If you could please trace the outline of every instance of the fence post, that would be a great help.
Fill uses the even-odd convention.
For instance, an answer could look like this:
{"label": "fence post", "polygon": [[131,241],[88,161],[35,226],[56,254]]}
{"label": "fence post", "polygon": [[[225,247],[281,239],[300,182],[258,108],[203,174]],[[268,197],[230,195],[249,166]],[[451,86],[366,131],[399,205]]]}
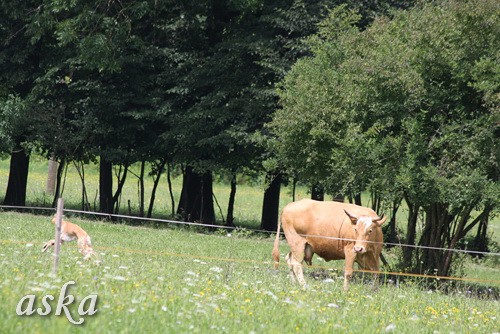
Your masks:
{"label": "fence post", "polygon": [[64,201],[62,198],[58,198],[55,225],[55,236],[54,255],[53,274],[55,275],[57,274],[59,258],[60,251],[60,247],[61,243],[60,244],[61,234],[61,226],[63,214]]}

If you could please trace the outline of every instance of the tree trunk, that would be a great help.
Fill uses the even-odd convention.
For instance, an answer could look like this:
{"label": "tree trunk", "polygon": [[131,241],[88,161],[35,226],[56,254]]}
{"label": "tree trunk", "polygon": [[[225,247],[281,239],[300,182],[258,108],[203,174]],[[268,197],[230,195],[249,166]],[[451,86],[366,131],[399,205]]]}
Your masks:
{"label": "tree trunk", "polygon": [[489,252],[488,241],[487,232],[489,220],[489,214],[491,210],[488,205],[481,215],[481,217],[476,218],[479,223],[477,233],[474,239],[473,244],[473,250],[481,252]]}
{"label": "tree trunk", "polygon": [[115,193],[112,198],[112,206],[114,206],[114,212],[115,214],[119,213],[120,206],[120,202],[119,200],[122,193],[123,187],[127,177],[128,173],[128,164],[124,164],[126,165],[123,165],[123,175],[121,175],[121,170],[122,166],[120,166],[120,169],[118,174],[117,175],[118,184],[117,189]]}
{"label": "tree trunk", "polygon": [[8,183],[3,205],[21,206],[25,206],[26,202],[26,194],[29,165],[29,156],[23,148],[17,147],[11,154],[10,167]]}
{"label": "tree trunk", "polygon": [[84,163],[82,162],[74,162],[74,165],[77,170],[78,173],[81,181],[82,189],[82,209],[83,211],[88,210],[90,210],[90,205],[85,184],[85,172]]}
{"label": "tree trunk", "polygon": [[[387,243],[396,243],[400,240],[398,240],[397,231],[397,221],[396,217],[401,203],[401,199],[399,198],[400,199],[395,199],[392,204],[392,209],[391,218],[387,226],[384,228],[385,232],[384,234],[385,236],[384,238]],[[390,248],[394,246],[391,245],[387,245],[386,248]]]}
{"label": "tree trunk", "polygon": [[199,219],[194,220],[200,220],[201,223],[208,224],[216,224],[215,215],[213,195],[213,178],[211,172],[207,171],[202,175],[201,192],[200,200],[201,198]]}
{"label": "tree trunk", "polygon": [[175,201],[174,197],[172,184],[171,177],[171,166],[169,162],[167,165],[167,180],[170,198],[171,200],[171,214],[173,218],[175,215]]}
{"label": "tree trunk", "polygon": [[52,206],[52,207],[56,208],[58,200],[61,195],[62,179],[62,175],[66,167],[66,164],[64,159],[62,159],[58,166],[56,178],[56,186],[53,199]]}
{"label": "tree trunk", "polygon": [[420,262],[423,272],[434,272],[440,275],[447,275],[447,270],[445,267],[445,253],[441,250],[435,248],[444,248],[445,246],[447,236],[451,236],[450,225],[454,218],[449,214],[447,204],[434,203],[425,209],[426,214],[425,225],[420,240],[419,245],[429,247],[421,250]]}
{"label": "tree trunk", "polygon": [[[417,223],[419,211],[419,205],[414,205],[408,200],[406,200],[409,210],[408,220],[407,227],[407,232],[405,244],[410,245],[415,245]],[[414,265],[412,260],[414,248],[412,247],[403,247],[403,260],[402,266],[405,268],[412,268]]]}
{"label": "tree trunk", "polygon": [[[470,207],[462,211],[462,215],[459,218],[458,226],[453,234],[451,241],[448,246],[449,249],[454,249],[461,238],[462,233],[464,230],[467,222],[470,217],[470,214],[474,206],[470,206]],[[439,275],[447,276],[450,272],[453,254],[454,252],[450,250],[445,253],[444,259],[441,259],[440,264],[439,271]]]}
{"label": "tree trunk", "polygon": [[374,190],[372,190],[371,193],[371,203],[372,201],[371,209],[380,214],[381,204],[381,198],[380,193]]}
{"label": "tree trunk", "polygon": [[236,175],[234,172],[231,179],[231,185],[230,183],[231,188],[229,198],[227,214],[227,220],[226,225],[231,227],[234,226],[234,209],[235,199],[237,187],[236,179]]}
{"label": "tree trunk", "polygon": [[151,218],[155,199],[156,197],[156,193],[160,178],[162,173],[163,173],[166,163],[166,159],[162,160],[161,160],[158,166],[156,176],[154,179],[153,187],[151,195],[150,202],[148,209],[147,218]]}
{"label": "tree trunk", "polygon": [[113,182],[112,167],[112,163],[106,160],[105,157],[101,156],[100,160],[99,173],[99,209],[101,213],[113,214],[113,195],[112,188]]}
{"label": "tree trunk", "polygon": [[49,195],[53,196],[55,193],[56,182],[57,176],[57,172],[59,163],[56,161],[54,157],[51,157],[48,161],[48,172],[46,186],[46,193]]}
{"label": "tree trunk", "polygon": [[184,173],[182,190],[177,213],[181,215],[184,220],[192,222],[199,221],[205,224],[211,224],[215,223],[215,215],[213,199],[212,182],[213,184],[211,172],[206,172],[201,175],[195,172],[192,167],[187,166]]}
{"label": "tree trunk", "polygon": [[179,201],[177,212],[185,221],[191,221],[190,215],[193,210],[194,203],[199,195],[199,191],[201,180],[198,174],[195,173],[192,167],[188,166],[187,165],[183,173],[183,181],[181,195]]}
{"label": "tree trunk", "polygon": [[139,179],[138,181],[139,185],[139,215],[140,217],[144,217],[144,212],[145,212],[144,208],[145,194],[144,183],[145,165],[145,161],[142,161],[141,164]]}
{"label": "tree trunk", "polygon": [[345,196],[342,194],[338,194],[333,197],[333,201],[339,202],[343,203],[344,201]]}
{"label": "tree trunk", "polygon": [[357,193],[356,195],[355,193],[354,200],[355,204],[361,206],[362,204],[361,197],[361,193]]}
{"label": "tree trunk", "polygon": [[261,224],[261,229],[269,231],[276,231],[277,227],[279,212],[279,203],[281,183],[282,177],[281,173],[269,173],[266,178],[269,185],[264,194],[264,195]]}
{"label": "tree trunk", "polygon": [[323,189],[320,185],[316,184],[317,185],[313,185],[311,189],[311,199],[320,201],[324,201],[324,191]]}

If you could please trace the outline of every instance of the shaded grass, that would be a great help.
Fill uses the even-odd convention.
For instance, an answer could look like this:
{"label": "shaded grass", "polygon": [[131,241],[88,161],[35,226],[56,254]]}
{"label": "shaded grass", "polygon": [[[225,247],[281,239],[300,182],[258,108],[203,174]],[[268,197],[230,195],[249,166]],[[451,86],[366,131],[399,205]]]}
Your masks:
{"label": "shaded grass", "polygon": [[[51,277],[52,256],[40,252],[43,242],[52,237],[53,229],[48,217],[6,212],[0,214],[0,272],[1,276],[0,333],[52,333],[75,332],[120,333],[154,332],[177,333],[281,333],[285,332],[346,333],[378,333],[390,331],[400,333],[465,332],[492,333],[500,329],[500,305],[498,301],[473,299],[459,294],[445,295],[439,292],[423,291],[415,283],[382,286],[375,292],[370,285],[355,282],[347,294],[342,291],[341,271],[334,271],[330,280],[307,278],[309,288],[302,292],[296,284],[290,281],[284,265],[276,272],[271,270],[270,257],[272,238],[250,239],[233,236],[195,233],[179,229],[156,229],[88,221],[77,219],[72,220],[88,231],[103,262],[99,265],[82,261],[74,243],[62,246],[59,276]],[[98,314],[86,317],[83,326],[72,326],[64,316],[18,316],[15,312],[16,304],[25,294],[36,294],[39,303],[43,295],[51,294],[57,297],[61,286],[71,279],[77,283],[70,291],[79,301],[89,294],[98,294]],[[70,307],[77,319],[76,304]],[[343,262],[335,262],[332,268],[341,266]],[[282,256],[288,247],[281,245]],[[316,259],[316,264],[326,265]]]}

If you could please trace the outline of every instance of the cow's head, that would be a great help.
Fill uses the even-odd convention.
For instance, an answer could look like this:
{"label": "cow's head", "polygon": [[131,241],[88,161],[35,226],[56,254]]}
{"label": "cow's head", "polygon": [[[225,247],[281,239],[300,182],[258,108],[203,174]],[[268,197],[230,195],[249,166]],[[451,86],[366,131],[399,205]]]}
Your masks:
{"label": "cow's head", "polygon": [[364,215],[357,217],[344,210],[347,215],[350,219],[354,229],[356,237],[354,248],[355,253],[365,253],[367,250],[367,246],[369,242],[374,241],[376,233],[375,230],[380,227],[386,221],[386,217],[384,215],[375,217]]}

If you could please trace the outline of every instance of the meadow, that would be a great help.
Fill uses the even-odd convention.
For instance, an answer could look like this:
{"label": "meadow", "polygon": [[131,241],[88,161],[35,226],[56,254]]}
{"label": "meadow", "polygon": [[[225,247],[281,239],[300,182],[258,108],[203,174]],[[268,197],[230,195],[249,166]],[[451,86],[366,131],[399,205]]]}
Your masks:
{"label": "meadow", "polygon": [[[282,265],[277,272],[271,269],[270,256],[272,237],[248,238],[232,233],[209,234],[190,231],[183,228],[161,229],[137,227],[78,219],[71,219],[89,232],[102,263],[98,264],[92,261],[83,262],[75,244],[65,244],[62,248],[58,275],[52,276],[52,255],[40,252],[43,242],[53,237],[53,229],[45,216],[2,211],[0,215],[0,272],[1,276],[0,333],[73,333],[85,332],[108,333],[277,333],[290,332],[321,333],[389,333],[498,333],[500,326],[500,305],[498,301],[477,299],[460,292],[447,294],[437,291],[423,290],[415,283],[383,284],[376,290],[367,282],[355,281],[348,292],[343,292],[340,266],[338,261],[316,279],[310,274],[318,270],[307,269],[308,288],[304,291],[288,278],[288,268]],[[15,309],[22,296],[33,294],[37,297],[35,307],[41,307],[41,298],[49,293],[56,297],[51,306],[54,311],[62,285],[71,280],[76,282],[68,293],[75,296],[77,302],[67,307],[78,320],[78,303],[89,294],[98,295],[97,314],[85,317],[82,325],[72,325],[64,314],[17,316]],[[287,246],[281,245],[282,256]]]}
{"label": "meadow", "polygon": [[[288,250],[284,240],[280,247],[282,258],[279,270],[273,270],[270,258],[273,235],[250,233],[248,229],[208,231],[176,225],[149,224],[141,227],[98,220],[91,216],[69,215],[70,220],[82,226],[91,236],[101,262],[83,261],[74,243],[62,245],[58,275],[52,275],[53,255],[40,252],[44,242],[53,238],[54,228],[49,222],[52,212],[34,214],[0,211],[0,333],[74,333],[85,332],[108,333],[277,333],[290,332],[321,333],[500,333],[500,302],[494,298],[480,298],[464,284],[450,289],[428,289],[417,280],[397,280],[393,277],[381,277],[382,284],[375,290],[370,282],[372,276],[359,274],[348,292],[342,290],[342,262],[326,263],[315,256],[314,267],[305,270],[308,287],[305,291],[290,279],[283,258]],[[264,185],[255,184],[241,185],[238,189],[236,207],[237,224],[250,228],[258,227]],[[88,295],[97,294],[97,314],[84,316],[84,325],[72,325],[64,314],[57,316],[54,312],[62,286],[69,281],[76,281],[69,291],[77,300],[69,307],[74,319],[78,319],[78,304]],[[465,277],[473,283],[482,280],[484,289],[498,289],[500,273],[497,259],[473,260],[467,256],[461,256],[461,263]],[[49,203],[51,198],[44,193],[47,168],[44,161],[40,159],[31,164],[28,195],[29,204]],[[42,307],[42,297],[49,294],[55,297],[51,304],[53,312],[47,315],[18,316],[15,309],[23,295],[36,295],[36,307]],[[67,207],[78,208],[81,189],[79,177],[69,169],[63,196]],[[137,186],[132,177],[126,186],[122,200],[137,204]],[[222,181],[215,185],[215,194],[224,211],[227,204],[228,187]],[[158,195],[155,215],[168,216],[170,209],[165,195]],[[97,169],[91,164],[86,171],[89,194],[95,193]],[[9,162],[0,161],[0,193],[4,193]],[[284,187],[281,196],[282,206],[291,200],[290,188]],[[385,254],[390,261],[398,258],[398,249],[393,249]],[[180,178],[174,178],[176,197],[180,191]],[[297,193],[297,198],[309,196],[302,186]],[[164,179],[158,194],[168,194]],[[497,229],[499,224],[495,220],[492,228]]]}

